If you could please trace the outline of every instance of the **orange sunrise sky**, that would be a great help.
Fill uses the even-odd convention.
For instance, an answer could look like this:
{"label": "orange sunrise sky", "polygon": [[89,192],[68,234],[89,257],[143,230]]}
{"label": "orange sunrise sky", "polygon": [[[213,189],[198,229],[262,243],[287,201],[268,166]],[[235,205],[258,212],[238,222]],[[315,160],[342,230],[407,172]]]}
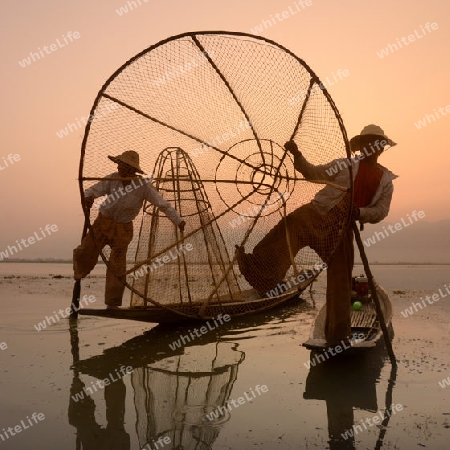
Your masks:
{"label": "orange sunrise sky", "polygon": [[[286,47],[308,63],[322,81],[331,80],[327,88],[341,114],[349,137],[359,133],[369,123],[379,124],[398,145],[382,156],[380,162],[400,176],[394,182],[395,192],[388,221],[394,223],[414,211],[424,211],[428,222],[449,220],[450,116],[450,3],[446,0],[411,1],[405,0],[313,0],[187,1],[135,0],[133,10],[118,10],[134,2],[123,0],[98,1],[74,0],[6,1],[2,2],[1,28],[2,56],[1,86],[2,90],[0,170],[2,231],[0,237],[0,250],[49,224],[58,225],[58,234],[24,251],[16,257],[71,257],[72,249],[79,243],[83,224],[77,180],[83,128],[58,138],[57,132],[82,116],[88,116],[96,95],[110,75],[132,56],[165,38],[189,31],[223,30],[259,34]],[[22,61],[45,46],[53,50],[28,65]],[[344,70],[348,76],[337,78]]]}

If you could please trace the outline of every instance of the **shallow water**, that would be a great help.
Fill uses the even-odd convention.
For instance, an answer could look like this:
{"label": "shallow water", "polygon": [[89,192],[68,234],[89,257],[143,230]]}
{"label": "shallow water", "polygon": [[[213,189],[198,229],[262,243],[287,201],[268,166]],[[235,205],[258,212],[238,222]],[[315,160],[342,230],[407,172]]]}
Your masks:
{"label": "shallow water", "polygon": [[[306,294],[304,302],[296,302],[277,310],[229,322],[197,337],[193,325],[165,327],[142,323],[84,316],[75,324],[62,319],[38,332],[34,326],[70,303],[71,292],[70,265],[2,263],[0,269],[2,319],[0,340],[8,346],[0,352],[2,360],[0,423],[0,442],[3,449],[43,448],[48,449],[215,449],[356,449],[376,448],[409,450],[414,448],[447,449],[450,438],[450,386],[442,388],[438,383],[450,375],[449,334],[450,302],[445,298],[405,319],[399,312],[427,293],[432,293],[450,281],[450,266],[372,266],[378,280],[392,295],[394,306],[394,350],[399,361],[397,373],[393,372],[382,346],[361,358],[336,357],[309,369],[310,352],[302,347],[318,308],[323,304],[324,284],[322,279],[315,286],[315,302]],[[101,266],[98,275],[83,282],[83,293],[101,296],[103,285]],[[45,419],[13,435],[6,431],[32,418],[33,412],[44,414]],[[341,437],[354,424],[360,426],[354,439]],[[374,418],[387,419],[386,404],[394,405],[389,421],[382,426]],[[109,380],[109,386],[102,386],[97,380]]]}

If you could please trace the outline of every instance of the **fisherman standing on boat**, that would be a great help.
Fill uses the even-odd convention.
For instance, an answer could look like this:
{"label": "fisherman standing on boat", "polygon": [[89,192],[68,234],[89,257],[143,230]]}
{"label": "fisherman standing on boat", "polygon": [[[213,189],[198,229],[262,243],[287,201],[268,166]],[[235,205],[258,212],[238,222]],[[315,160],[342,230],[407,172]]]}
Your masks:
{"label": "fisherman standing on boat", "polygon": [[[257,244],[251,254],[246,254],[243,247],[237,248],[237,259],[241,273],[246,279],[264,297],[282,281],[291,264],[290,249],[294,257],[301,248],[308,246],[317,252],[322,260],[328,262],[327,275],[326,312],[325,334],[328,345],[337,345],[344,340],[348,342],[351,332],[350,312],[352,272],[354,260],[353,235],[351,224],[345,229],[348,216],[348,209],[351,202],[350,194],[327,184],[323,189],[319,191],[311,202],[298,208],[283,219]],[[351,153],[360,152],[358,156],[349,160],[345,158],[335,160],[327,164],[316,166],[308,162],[299,150],[294,140],[287,142],[284,147],[294,156],[294,167],[308,180],[324,180],[349,188],[349,172],[348,168],[351,163],[354,181],[353,204],[351,221],[358,220],[362,223],[378,223],[388,215],[393,192],[393,180],[398,177],[377,162],[378,158],[387,146],[397,145],[386,136],[381,128],[375,125],[367,125],[361,133],[350,140]]]}
{"label": "fisherman standing on boat", "polygon": [[95,198],[107,195],[107,199],[100,204],[98,216],[92,226],[95,239],[88,233],[73,253],[74,279],[79,280],[85,277],[90,273],[97,263],[100,251],[106,245],[110,246],[111,252],[106,274],[105,295],[105,302],[108,309],[117,309],[121,306],[124,289],[123,281],[114,274],[124,274],[126,270],[126,260],[127,248],[133,237],[133,220],[139,213],[145,200],[160,208],[175,226],[184,232],[185,222],[176,211],[158,192],[151,184],[150,180],[137,176],[137,173],[144,174],[139,164],[139,154],[134,151],[125,151],[121,155],[107,157],[117,165],[117,172],[112,173],[85,191],[85,203],[88,208],[92,208]]}

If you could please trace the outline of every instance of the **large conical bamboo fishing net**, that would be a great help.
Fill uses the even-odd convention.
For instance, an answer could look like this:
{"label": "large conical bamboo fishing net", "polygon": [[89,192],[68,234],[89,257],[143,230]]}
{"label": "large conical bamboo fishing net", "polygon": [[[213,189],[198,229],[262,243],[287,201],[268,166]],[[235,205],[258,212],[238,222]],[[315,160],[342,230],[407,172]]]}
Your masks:
{"label": "large conical bamboo fishing net", "polygon": [[[153,176],[153,184],[188,223],[183,234],[153,205],[146,203],[134,221],[134,237],[128,248],[126,286],[132,291],[131,306],[163,306],[188,315],[205,314],[206,308],[233,302],[236,314],[258,309],[258,295],[240,273],[235,260],[235,245],[243,246],[248,253],[272,227],[297,208],[310,202],[324,184],[308,182],[294,169],[292,156],[283,149],[284,142],[293,139],[309,162],[316,165],[328,163],[337,158],[349,158],[349,147],[344,127],[334,104],[318,78],[304,62],[275,42],[242,33],[198,32],[172,37],[141,52],[117,70],[100,91],[92,109],[92,121],[87,124],[80,166],[80,187],[82,191],[117,169],[107,157],[130,149],[139,153],[141,166],[146,173]],[[325,237],[326,259],[307,246],[290,256],[292,265],[285,278],[312,270],[331,257],[340,240]],[[315,270],[312,276],[280,297],[307,286],[320,271]],[[349,206],[342,214],[342,227],[349,221]],[[106,246],[100,254],[108,265],[110,253]],[[99,211],[92,207],[89,219],[91,225]],[[263,301],[260,308],[269,306]],[[347,166],[339,170],[350,171]]]}

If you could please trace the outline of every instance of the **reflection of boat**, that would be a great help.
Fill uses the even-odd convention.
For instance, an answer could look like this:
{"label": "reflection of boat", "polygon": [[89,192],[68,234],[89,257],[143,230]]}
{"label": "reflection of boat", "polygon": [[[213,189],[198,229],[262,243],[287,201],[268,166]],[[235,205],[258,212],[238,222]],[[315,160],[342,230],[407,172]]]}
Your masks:
{"label": "reflection of boat", "polygon": [[[354,416],[354,408],[368,411],[374,414],[378,410],[376,390],[376,383],[380,380],[380,375],[386,359],[385,351],[378,345],[376,351],[364,354],[359,358],[349,358],[345,365],[340,358],[332,358],[326,362],[313,365],[311,360],[311,367],[306,382],[304,399],[326,400],[327,409],[329,440],[330,450],[354,450],[355,437],[345,433],[349,430],[358,430],[357,426],[363,429],[362,423],[355,423]],[[392,402],[392,393],[396,375],[396,369],[393,365],[387,389],[384,417],[377,445],[381,444],[389,421]]]}
{"label": "reflection of boat", "polygon": [[[361,309],[355,311],[350,304],[351,314],[351,329],[352,333],[351,346],[345,345],[344,349],[345,353],[349,353],[365,351],[374,348],[383,336],[373,300],[370,297],[363,301]],[[310,338],[302,345],[311,350],[327,350],[327,345],[325,334],[326,304],[320,310],[311,329]],[[392,305],[389,297],[386,291],[379,285],[375,283],[376,288],[382,312],[387,328],[390,328],[392,316]]]}

